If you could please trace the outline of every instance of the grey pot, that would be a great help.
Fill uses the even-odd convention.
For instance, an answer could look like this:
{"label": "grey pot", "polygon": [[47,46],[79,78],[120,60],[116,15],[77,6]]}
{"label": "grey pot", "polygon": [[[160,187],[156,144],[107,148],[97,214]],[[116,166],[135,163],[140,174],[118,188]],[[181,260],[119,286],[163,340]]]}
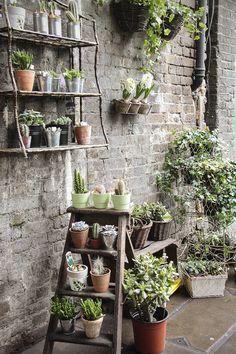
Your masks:
{"label": "grey pot", "polygon": [[60,320],[61,327],[64,334],[67,335],[68,335],[72,334],[75,330],[74,325],[74,319],[70,319],[72,320]]}
{"label": "grey pot", "polygon": [[66,84],[68,92],[81,92],[81,80],[80,78],[76,78],[72,80],[70,80],[66,79]]}
{"label": "grey pot", "polygon": [[80,93],[83,93],[83,91],[85,79],[80,79]]}
{"label": "grey pot", "polygon": [[60,79],[58,78],[52,78],[52,92],[59,92],[59,87]]}
{"label": "grey pot", "polygon": [[115,232],[103,231],[99,234],[102,240],[104,248],[108,250],[113,250],[114,248],[115,242],[117,238],[117,232]]}
{"label": "grey pot", "polygon": [[62,35],[62,25],[61,18],[53,18],[49,17],[49,32],[52,36],[53,35],[61,37]]}
{"label": "grey pot", "polygon": [[16,6],[8,6],[8,14],[11,27],[18,29],[24,29],[25,22],[26,10],[23,8]]}
{"label": "grey pot", "polygon": [[59,128],[58,127],[56,131],[52,131],[51,128],[47,128],[46,131],[48,146],[51,147],[55,147],[60,145],[60,139],[61,129]]}
{"label": "grey pot", "polygon": [[67,35],[69,38],[73,38],[79,40],[80,40],[80,25],[79,23],[69,22],[67,24]]}
{"label": "grey pot", "polygon": [[40,74],[38,74],[36,78],[37,78],[37,83],[39,91],[46,92],[52,92],[52,77],[50,76],[44,76]]}
{"label": "grey pot", "polygon": [[48,18],[48,14],[46,13],[39,13],[35,12],[33,15],[34,31],[41,33],[48,34],[49,32]]}

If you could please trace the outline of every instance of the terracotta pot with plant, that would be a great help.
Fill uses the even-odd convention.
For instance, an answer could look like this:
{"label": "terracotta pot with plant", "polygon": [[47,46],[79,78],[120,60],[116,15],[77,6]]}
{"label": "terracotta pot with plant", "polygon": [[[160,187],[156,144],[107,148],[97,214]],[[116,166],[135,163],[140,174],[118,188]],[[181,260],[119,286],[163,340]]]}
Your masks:
{"label": "terracotta pot with plant", "polygon": [[79,171],[75,169],[74,172],[73,184],[72,201],[72,206],[76,208],[86,208],[89,199],[90,193],[87,188],[84,178],[81,175]]}
{"label": "terracotta pot with plant", "polygon": [[83,221],[79,221],[79,222],[72,223],[70,230],[71,238],[73,243],[75,247],[76,248],[80,249],[85,248],[88,238],[89,229],[89,225],[87,224]]}
{"label": "terracotta pot with plant", "polygon": [[92,263],[92,268],[90,272],[91,277],[93,285],[95,292],[102,293],[107,292],[107,291],[109,287],[111,271],[110,269],[105,267],[104,264],[103,258],[98,256],[98,257],[93,260]]}
{"label": "terracotta pot with plant", "polygon": [[[126,297],[130,304],[131,308],[130,315],[131,313],[134,336],[135,348],[140,354],[153,353],[158,354],[163,352],[165,348],[166,329],[168,313],[164,306],[171,293],[171,287],[177,275],[175,268],[172,262],[168,263],[165,258],[158,258],[150,254],[146,254],[135,259],[133,268],[125,270],[124,281],[124,290]],[[142,289],[142,291],[135,291],[138,289]]]}
{"label": "terracotta pot with plant", "polygon": [[79,6],[77,0],[70,0],[68,6],[68,11],[66,11],[66,15],[68,19],[67,28],[67,35],[69,38],[73,38],[79,40],[80,38],[80,25]]}
{"label": "terracotta pot with plant", "polygon": [[76,307],[72,300],[62,297],[63,298],[56,297],[52,297],[51,302],[51,313],[57,317],[60,322],[63,334],[69,335],[73,333],[74,331],[74,323],[77,312]]}
{"label": "terracotta pot with plant", "polygon": [[105,187],[103,185],[99,184],[94,189],[92,193],[93,203],[94,203],[94,207],[100,209],[104,209],[108,208],[108,206],[110,199],[110,193],[107,192]]}
{"label": "terracotta pot with plant", "polygon": [[12,62],[15,69],[15,74],[16,82],[18,90],[27,91],[31,92],[33,89],[34,82],[35,76],[35,71],[31,69],[33,60],[33,55],[29,53],[24,50],[17,50],[12,53]]}
{"label": "terracotta pot with plant", "polygon": [[99,249],[101,245],[101,239],[99,234],[100,230],[101,229],[100,224],[96,223],[93,223],[92,228],[92,237],[90,239],[90,244],[91,248],[95,249]]}
{"label": "terracotta pot with plant", "polygon": [[102,300],[100,299],[89,299],[90,298],[83,300],[82,298],[80,301],[80,306],[83,314],[82,317],[82,321],[85,331],[86,336],[91,339],[93,339],[99,337],[103,320],[104,314],[103,316],[102,305]]}
{"label": "terracotta pot with plant", "polygon": [[129,210],[129,209],[131,194],[126,188],[126,187],[125,183],[123,179],[119,179],[115,188],[115,193],[111,195],[112,200],[114,208],[114,209],[119,210]]}
{"label": "terracotta pot with plant", "polygon": [[75,128],[74,126],[75,135],[77,142],[80,145],[88,145],[90,144],[91,136],[91,126],[86,122],[79,122],[81,123],[76,123]]}

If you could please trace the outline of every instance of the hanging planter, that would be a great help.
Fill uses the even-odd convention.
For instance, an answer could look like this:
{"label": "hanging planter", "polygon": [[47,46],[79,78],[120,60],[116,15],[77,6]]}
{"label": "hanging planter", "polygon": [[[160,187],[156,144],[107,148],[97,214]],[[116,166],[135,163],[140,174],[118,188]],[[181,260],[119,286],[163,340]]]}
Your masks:
{"label": "hanging planter", "polygon": [[149,13],[148,8],[147,6],[138,5],[127,2],[127,0],[123,0],[123,1],[117,3],[113,2],[112,5],[114,16],[121,30],[131,32],[143,31],[146,29],[149,17]]}
{"label": "hanging planter", "polygon": [[[174,19],[170,22],[168,17],[167,20],[163,22],[163,31],[161,35],[161,38],[167,41],[174,39],[181,29],[183,24],[183,16],[179,14],[175,14],[175,15]],[[166,32],[169,32],[166,36],[165,31],[165,30],[169,30]]]}

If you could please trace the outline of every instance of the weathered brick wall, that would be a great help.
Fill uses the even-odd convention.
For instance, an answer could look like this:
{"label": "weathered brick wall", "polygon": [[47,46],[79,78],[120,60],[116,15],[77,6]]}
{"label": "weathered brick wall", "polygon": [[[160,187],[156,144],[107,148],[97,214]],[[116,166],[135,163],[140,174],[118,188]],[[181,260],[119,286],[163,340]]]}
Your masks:
{"label": "weathered brick wall", "polygon": [[229,153],[232,158],[236,156],[233,143],[234,141],[234,131],[233,126],[235,113],[234,108],[236,77],[236,20],[236,2],[233,0],[215,0],[215,6],[213,24],[211,34],[211,47],[208,48],[208,57],[210,72],[208,97],[207,124],[212,128],[218,128],[223,139],[227,144]]}
{"label": "weathered brick wall", "polygon": [[[109,7],[104,9],[98,8],[93,0],[83,1],[83,12],[92,16],[97,20],[100,47],[98,72],[104,99],[104,125],[110,141],[110,147],[108,151],[104,149],[72,152],[35,154],[26,159],[16,155],[0,156],[0,250],[1,254],[0,263],[1,270],[0,281],[0,354],[11,353],[28,345],[44,335],[48,318],[49,300],[54,287],[65,237],[68,218],[66,207],[70,204],[71,182],[71,173],[75,167],[79,167],[84,175],[88,177],[89,187],[101,181],[107,186],[111,185],[115,178],[124,176],[132,193],[133,202],[139,202],[156,199],[155,174],[162,163],[171,128],[180,129],[195,125],[193,101],[190,88],[192,71],[194,63],[194,43],[183,30],[166,49],[161,63],[156,66],[156,81],[158,90],[157,101],[154,112],[147,117],[143,116],[128,117],[115,114],[110,104],[111,100],[120,97],[120,80],[129,76],[136,78],[140,77],[138,70],[142,63],[142,52],[143,34],[126,35],[119,31],[110,13]],[[63,111],[63,105],[57,105],[53,99],[44,101],[26,99],[20,107],[41,109],[46,115],[47,119]],[[103,142],[96,103],[90,99],[86,104],[85,111],[88,121],[93,127],[93,142]],[[46,61],[54,68],[63,68],[61,58],[66,59],[66,53],[62,51],[52,51],[45,47],[41,52],[31,48],[36,53],[41,53]],[[84,68],[88,75],[87,88],[95,89],[93,70],[93,52],[86,50],[84,57]],[[37,5],[37,1],[18,1],[28,8],[27,24],[31,24],[31,14]],[[4,129],[10,116],[10,112],[1,119],[1,143],[4,147]],[[1,47],[1,77],[5,76],[6,56],[2,54],[6,48]],[[40,68],[42,61],[36,58],[36,69]],[[4,103],[2,101],[0,111],[2,112]]]}

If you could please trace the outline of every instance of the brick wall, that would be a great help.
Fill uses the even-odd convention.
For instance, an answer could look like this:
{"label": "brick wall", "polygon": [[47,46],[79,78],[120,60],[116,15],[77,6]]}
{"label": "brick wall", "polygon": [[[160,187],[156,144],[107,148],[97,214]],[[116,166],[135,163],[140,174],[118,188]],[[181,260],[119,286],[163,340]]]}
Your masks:
{"label": "brick wall", "polygon": [[[192,71],[194,63],[194,43],[183,30],[166,49],[161,62],[156,67],[157,99],[154,112],[147,117],[143,116],[128,117],[115,114],[110,102],[115,98],[120,97],[120,80],[129,76],[136,78],[140,77],[138,70],[142,63],[142,52],[143,34],[136,34],[132,36],[120,32],[111,16],[109,8],[103,9],[97,7],[94,0],[83,1],[83,12],[96,18],[100,43],[98,72],[103,93],[104,124],[110,143],[110,150],[102,149],[83,151],[29,155],[27,160],[20,156],[0,156],[0,193],[1,197],[0,210],[0,265],[1,269],[0,282],[0,354],[13,353],[16,349],[21,349],[43,336],[48,318],[49,300],[54,287],[65,237],[68,218],[66,207],[70,204],[71,182],[71,173],[75,167],[79,167],[88,180],[90,188],[99,182],[103,182],[106,186],[110,186],[116,177],[124,177],[127,181],[134,202],[142,202],[148,199],[156,200],[155,173],[161,167],[171,128],[180,130],[186,127],[195,125],[193,101],[190,88]],[[21,103],[21,108],[35,108],[45,112],[47,119],[63,112],[64,105],[58,105],[51,99],[42,101],[28,99]],[[42,54],[45,62],[49,62],[53,68],[63,68],[62,58],[65,62],[67,58],[65,51],[51,51],[47,48],[39,50],[32,48],[36,57],[36,69],[42,66],[38,53]],[[97,102],[90,99],[84,107],[88,122],[93,126],[93,142],[103,142],[97,111]],[[89,89],[94,89],[93,62],[93,51],[87,50],[84,54],[84,69],[88,75],[86,84]],[[3,99],[0,109],[2,116],[0,121],[1,129],[1,145],[7,144],[5,140],[7,120],[11,119],[11,111],[5,112]],[[31,15],[38,2],[18,1],[28,8],[27,25],[32,24]],[[2,43],[1,50],[1,77],[5,77],[6,63],[5,48]]]}

